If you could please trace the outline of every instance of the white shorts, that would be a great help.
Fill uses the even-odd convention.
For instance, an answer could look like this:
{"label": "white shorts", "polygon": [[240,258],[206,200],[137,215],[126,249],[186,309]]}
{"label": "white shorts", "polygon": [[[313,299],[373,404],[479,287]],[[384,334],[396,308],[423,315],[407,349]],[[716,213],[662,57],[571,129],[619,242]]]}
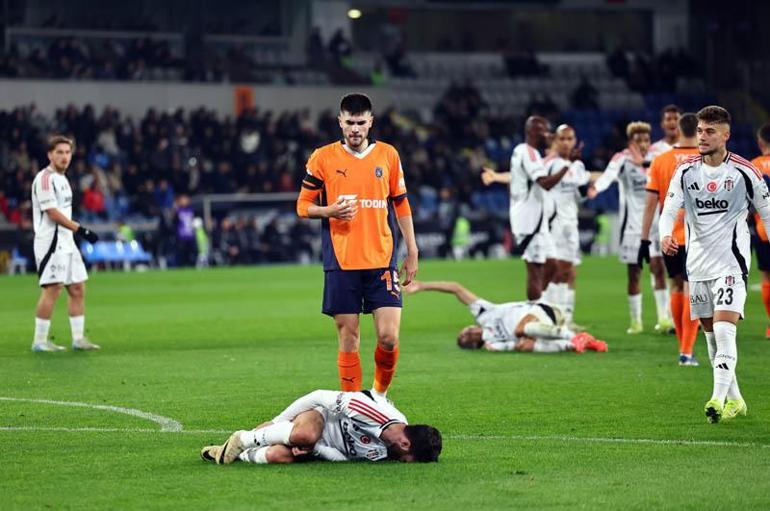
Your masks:
{"label": "white shorts", "polygon": [[738,312],[743,319],[746,296],[746,284],[742,275],[729,275],[706,281],[689,281],[691,319],[708,318],[713,317],[715,311],[720,310]]}
{"label": "white shorts", "polygon": [[[641,243],[641,233],[629,233],[625,233],[619,249],[619,260],[625,264],[637,264],[638,260],[638,254]],[[662,257],[659,236],[651,234],[650,257]]]}
{"label": "white shorts", "polygon": [[579,232],[577,224],[565,224],[555,220],[551,227],[551,236],[554,248],[553,253],[553,257],[558,260],[570,262],[574,265],[580,264],[581,258]]}
{"label": "white shorts", "polygon": [[[47,253],[39,254],[37,249],[35,253],[40,286],[51,284],[59,284],[69,285],[83,282],[87,280],[88,276],[84,262],[79,251],[69,252],[53,251],[46,261]],[[40,264],[45,264],[42,268]]]}
{"label": "white shorts", "polygon": [[552,238],[550,233],[539,232],[532,235],[525,235],[513,234],[517,245],[527,244],[522,254],[522,259],[531,263],[543,264],[548,259],[553,258],[554,254],[554,248]]}

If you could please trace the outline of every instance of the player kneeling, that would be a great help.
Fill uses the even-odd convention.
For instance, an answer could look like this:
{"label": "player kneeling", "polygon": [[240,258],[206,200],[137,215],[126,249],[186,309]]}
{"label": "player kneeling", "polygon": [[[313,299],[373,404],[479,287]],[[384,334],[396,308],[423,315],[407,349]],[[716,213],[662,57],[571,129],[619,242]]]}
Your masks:
{"label": "player kneeling", "polygon": [[334,461],[368,460],[372,461],[395,460],[406,462],[436,462],[442,450],[441,433],[435,427],[424,425],[408,425],[406,417],[388,401],[367,391],[347,392],[317,390],[298,399],[278,416],[252,430],[234,432],[223,445],[205,446],[201,452],[202,459],[220,464],[230,464],[237,460],[255,464],[286,463],[316,459]]}
{"label": "player kneeling", "polygon": [[481,299],[457,282],[428,282],[414,281],[403,289],[405,293],[412,294],[423,291],[436,291],[454,294],[462,303],[468,306],[477,323],[460,331],[457,340],[459,347],[465,349],[485,349],[489,351],[509,351],[547,353],[570,351],[581,353],[587,350],[604,352],[608,350],[607,343],[596,339],[588,333],[575,333],[563,324],[563,316],[559,309],[543,303],[513,302],[497,304]]}

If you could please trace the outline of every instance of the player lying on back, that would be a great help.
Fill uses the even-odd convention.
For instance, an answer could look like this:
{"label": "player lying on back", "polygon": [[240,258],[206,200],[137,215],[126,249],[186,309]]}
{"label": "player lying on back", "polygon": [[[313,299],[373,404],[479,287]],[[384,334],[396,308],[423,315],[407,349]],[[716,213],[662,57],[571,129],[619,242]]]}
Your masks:
{"label": "player lying on back", "polygon": [[223,445],[209,445],[200,450],[202,459],[220,464],[230,464],[238,460],[254,464],[289,463],[314,459],[332,461],[368,460],[372,461],[395,460],[405,462],[437,462],[442,449],[442,436],[436,428],[426,425],[408,425],[406,417],[386,399],[368,391],[345,392],[326,390],[317,390],[298,399],[271,421],[263,423],[252,430],[235,431]]}
{"label": "player lying on back", "polygon": [[496,304],[480,298],[457,282],[422,282],[416,280],[402,289],[408,294],[426,291],[435,291],[454,294],[460,302],[468,306],[477,324],[466,327],[460,331],[457,338],[458,346],[464,349],[485,349],[489,351],[508,351],[546,353],[573,351],[581,353],[587,350],[603,352],[607,351],[607,343],[595,339],[588,333],[575,333],[565,326],[561,310],[544,303],[516,302]]}

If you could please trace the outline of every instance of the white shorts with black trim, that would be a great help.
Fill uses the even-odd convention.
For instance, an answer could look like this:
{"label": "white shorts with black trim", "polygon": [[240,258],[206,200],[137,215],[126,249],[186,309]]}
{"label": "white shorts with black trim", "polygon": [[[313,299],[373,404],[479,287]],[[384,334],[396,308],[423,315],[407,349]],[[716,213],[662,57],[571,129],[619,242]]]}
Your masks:
{"label": "white shorts with black trim", "polygon": [[39,278],[39,285],[43,286],[51,284],[63,284],[67,286],[73,284],[84,282],[88,279],[87,271],[81,255],[79,251],[68,252],[64,252],[56,250],[43,252],[35,246],[35,255]]}
{"label": "white shorts with black trim", "polygon": [[739,313],[742,319],[744,315],[744,308],[746,297],[746,281],[742,274],[721,276],[715,279],[704,281],[689,281],[691,319],[712,318],[715,311],[721,310]]}
{"label": "white shorts with black trim", "polygon": [[550,233],[546,232],[540,232],[526,235],[520,234],[514,234],[514,236],[517,246],[522,247],[523,245],[522,259],[527,262],[539,264],[543,264],[546,260],[554,257],[554,247],[552,238]]}
{"label": "white shorts with black trim", "polygon": [[553,255],[554,259],[570,262],[574,265],[579,265],[581,261],[581,257],[579,232],[577,223],[563,223],[556,219],[551,226],[551,236],[554,248]]}

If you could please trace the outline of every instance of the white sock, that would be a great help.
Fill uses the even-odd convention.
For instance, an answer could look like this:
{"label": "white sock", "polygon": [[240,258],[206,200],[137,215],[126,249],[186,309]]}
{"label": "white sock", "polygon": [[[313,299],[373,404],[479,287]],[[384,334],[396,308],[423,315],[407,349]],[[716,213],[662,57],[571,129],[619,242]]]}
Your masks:
{"label": "white sock", "polygon": [[669,302],[668,293],[666,289],[655,289],[654,293],[656,305],[658,321],[659,322],[670,319],[669,308]]}
{"label": "white sock", "polygon": [[287,421],[276,423],[259,429],[240,432],[240,439],[246,448],[254,447],[260,447],[278,444],[289,445],[290,441],[290,436],[294,426],[292,422]]}
{"label": "white sock", "polygon": [[48,340],[48,336],[51,322],[51,320],[43,319],[35,317],[35,324],[34,343],[44,343]]}
{"label": "white sock", "polygon": [[539,339],[535,341],[533,348],[533,352],[538,353],[552,353],[568,351],[572,349],[573,347],[570,341],[564,340],[550,340],[548,341]]}
{"label": "white sock", "polygon": [[628,295],[629,311],[632,322],[641,324],[642,320],[642,294],[637,294],[635,295]]}
{"label": "white sock", "polygon": [[705,338],[706,340],[709,359],[711,366],[713,367],[714,358],[716,353],[716,343],[715,339],[714,332],[708,332],[704,331]]}
{"label": "white sock", "polygon": [[79,316],[70,316],[70,322],[72,338],[73,343],[82,341],[84,337],[84,325],[85,319],[83,314]]}
{"label": "white sock", "polygon": [[743,398],[738,385],[737,380],[737,374],[733,379],[727,393],[727,398],[731,400],[743,400]]}
{"label": "white sock", "polygon": [[547,286],[543,292],[541,296],[541,301],[544,301],[548,303],[555,303],[555,295],[557,291],[555,283],[549,282]]}
{"label": "white sock", "polygon": [[244,450],[239,456],[240,460],[248,463],[261,464],[267,464],[269,463],[266,456],[268,450],[270,446],[266,446],[262,447],[257,447]]}
{"label": "white sock", "polygon": [[716,353],[714,359],[713,375],[714,383],[712,399],[717,399],[723,404],[730,387],[736,377],[735,372],[737,361],[736,325],[723,321],[718,321],[713,324],[716,346]]}
{"label": "white sock", "polygon": [[563,312],[564,312],[565,320],[567,324],[572,323],[574,317],[575,299],[576,297],[575,290],[568,287],[567,289]]}
{"label": "white sock", "polygon": [[566,328],[535,321],[533,321],[524,325],[523,331],[527,336],[545,339],[567,339],[572,337],[571,332]]}

